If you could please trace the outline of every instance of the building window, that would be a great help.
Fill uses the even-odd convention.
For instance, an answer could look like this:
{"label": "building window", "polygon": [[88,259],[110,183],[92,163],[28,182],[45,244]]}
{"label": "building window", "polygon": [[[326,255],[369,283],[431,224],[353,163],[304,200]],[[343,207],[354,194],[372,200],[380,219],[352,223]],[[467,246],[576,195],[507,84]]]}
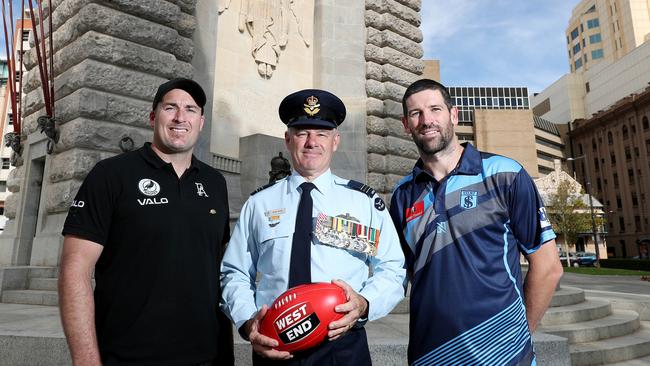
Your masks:
{"label": "building window", "polygon": [[589,93],[590,91],[590,86],[589,82],[586,82],[585,85],[586,93]]}
{"label": "building window", "polygon": [[590,44],[599,43],[602,41],[600,32],[589,36],[589,40]]}
{"label": "building window", "polygon": [[571,31],[571,40],[575,40],[579,35],[579,31],[577,27]]}
{"label": "building window", "polygon": [[624,125],[622,128],[622,134],[624,139],[628,139],[629,137],[628,129],[627,126]]}
{"label": "building window", "polygon": [[633,185],[634,183],[634,170],[632,169],[628,169],[628,178],[630,182],[630,185]]}
{"label": "building window", "polygon": [[612,153],[614,152],[610,153],[610,160],[612,165],[614,165],[616,162],[616,157],[614,153]]}
{"label": "building window", "polygon": [[602,190],[602,186],[601,179],[599,178],[597,178],[597,188],[599,191]]}
{"label": "building window", "polygon": [[644,131],[645,130],[650,129],[650,124],[648,119],[645,115],[642,119],[642,123]]}
{"label": "building window", "polygon": [[608,132],[607,138],[608,140],[608,144],[611,145],[613,144],[613,136],[611,132],[612,131]]}
{"label": "building window", "polygon": [[592,138],[592,148],[595,152],[597,149],[597,147],[596,140]]}
{"label": "building window", "polygon": [[14,114],[10,113],[7,115],[8,125],[13,125],[13,115]]}
{"label": "building window", "polygon": [[619,217],[619,232],[624,232],[625,230],[625,222],[623,216]]}
{"label": "building window", "polygon": [[575,68],[576,70],[580,68],[581,66],[582,68],[582,59],[580,59],[582,58],[578,59],[574,62]]}
{"label": "building window", "polygon": [[10,159],[8,158],[2,158],[2,169],[9,169],[10,167]]}
{"label": "building window", "polygon": [[640,151],[638,147],[635,147],[634,150],[634,154],[636,158],[637,156],[637,159],[640,155]]}
{"label": "building window", "polygon": [[641,219],[639,215],[635,216],[635,226],[636,232],[638,232],[642,231],[641,228]]}
{"label": "building window", "polygon": [[580,43],[578,43],[573,46],[573,53],[576,54],[581,50],[581,48]]}
{"label": "building window", "polygon": [[634,192],[632,192],[631,195],[632,199],[632,203],[634,207],[637,207],[638,205],[638,201],[637,194]]}
{"label": "building window", "polygon": [[595,171],[598,171],[599,169],[599,163],[598,158],[594,158],[594,163]]}
{"label": "building window", "polygon": [[604,53],[603,49],[596,49],[598,50],[594,50],[591,52],[592,60],[594,60],[599,59],[604,57]]}
{"label": "building window", "polygon": [[[615,172],[613,175],[614,184],[614,188],[618,188],[619,187],[619,183],[618,176]],[[620,209],[620,197],[617,197],[617,205]]]}
{"label": "building window", "polygon": [[631,155],[631,151],[630,147],[625,147],[625,154],[626,160],[631,160],[632,156]]}
{"label": "building window", "polygon": [[23,30],[22,33],[22,41],[25,42],[29,41],[30,31],[28,30]]}
{"label": "building window", "polygon": [[15,79],[16,83],[20,83],[21,81],[21,75],[22,75],[21,71],[17,70],[15,73]]}
{"label": "building window", "polygon": [[590,29],[594,28],[599,27],[599,20],[600,19],[597,18],[593,19],[587,20],[587,25],[588,29]]}

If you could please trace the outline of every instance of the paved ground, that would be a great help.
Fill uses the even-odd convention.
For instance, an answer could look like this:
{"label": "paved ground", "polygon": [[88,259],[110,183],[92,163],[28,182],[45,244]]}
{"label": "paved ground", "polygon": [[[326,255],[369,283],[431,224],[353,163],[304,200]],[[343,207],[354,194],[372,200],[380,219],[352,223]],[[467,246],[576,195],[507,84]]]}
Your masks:
{"label": "paved ground", "polygon": [[565,273],[562,278],[561,285],[581,288],[584,290],[591,290],[603,292],[608,292],[625,293],[639,295],[650,295],[650,282],[641,280],[639,276],[607,276],[585,275],[570,273]]}

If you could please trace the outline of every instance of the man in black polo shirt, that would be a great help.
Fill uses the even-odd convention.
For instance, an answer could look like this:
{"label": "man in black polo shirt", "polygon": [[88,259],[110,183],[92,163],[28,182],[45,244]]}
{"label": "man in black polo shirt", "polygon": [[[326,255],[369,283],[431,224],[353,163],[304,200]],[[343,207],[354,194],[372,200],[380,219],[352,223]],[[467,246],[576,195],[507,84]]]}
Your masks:
{"label": "man in black polo shirt", "polygon": [[[219,269],[223,247],[229,238],[227,190],[224,178],[220,173],[195,158],[192,152],[204,123],[203,108],[207,98],[198,83],[188,79],[174,79],[160,85],[154,99],[150,122],[154,130],[153,141],[137,150],[101,161],[88,174],[72,204],[63,230],[64,242],[59,283],[61,318],[74,364],[87,365],[203,365],[233,364],[231,324],[217,309],[220,296]],[[90,279],[94,268],[96,287],[93,295]]]}

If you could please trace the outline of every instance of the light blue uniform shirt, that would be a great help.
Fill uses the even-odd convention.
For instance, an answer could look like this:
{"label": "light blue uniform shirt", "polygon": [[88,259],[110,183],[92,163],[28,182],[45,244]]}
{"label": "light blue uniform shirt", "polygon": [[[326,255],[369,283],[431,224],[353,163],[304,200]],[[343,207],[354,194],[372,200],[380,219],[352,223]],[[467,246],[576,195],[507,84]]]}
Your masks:
{"label": "light blue uniform shirt", "polygon": [[[238,328],[254,314],[264,304],[271,305],[280,294],[288,289],[288,282],[292,240],[301,190],[297,187],[306,180],[294,171],[290,176],[250,197],[244,205],[222,261],[221,273],[222,307]],[[316,218],[321,213],[333,217],[346,214],[358,220],[362,225],[380,230],[379,243],[375,257],[322,244],[314,234],[311,249],[311,282],[329,282],[334,279],[342,279],[369,302],[369,321],[387,315],[403,297],[405,276],[404,259],[397,234],[387,209],[380,204],[375,205],[378,195],[372,197],[346,186],[348,180],[337,177],[328,170],[312,182],[317,187],[311,193],[313,200],[312,218]],[[259,283],[255,282],[259,271]]]}

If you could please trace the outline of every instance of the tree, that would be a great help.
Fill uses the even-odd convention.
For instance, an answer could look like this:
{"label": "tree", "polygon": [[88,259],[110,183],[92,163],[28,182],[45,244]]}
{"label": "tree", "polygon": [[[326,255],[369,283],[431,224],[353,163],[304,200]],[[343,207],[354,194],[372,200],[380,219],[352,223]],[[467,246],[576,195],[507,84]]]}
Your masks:
{"label": "tree", "polygon": [[567,264],[569,261],[569,246],[574,245],[577,241],[579,233],[589,232],[591,229],[591,221],[589,209],[582,199],[581,195],[571,183],[567,180],[562,180],[559,184],[556,192],[549,197],[549,201],[547,205],[548,212],[548,216],[556,232],[563,235],[564,239],[567,256]]}

